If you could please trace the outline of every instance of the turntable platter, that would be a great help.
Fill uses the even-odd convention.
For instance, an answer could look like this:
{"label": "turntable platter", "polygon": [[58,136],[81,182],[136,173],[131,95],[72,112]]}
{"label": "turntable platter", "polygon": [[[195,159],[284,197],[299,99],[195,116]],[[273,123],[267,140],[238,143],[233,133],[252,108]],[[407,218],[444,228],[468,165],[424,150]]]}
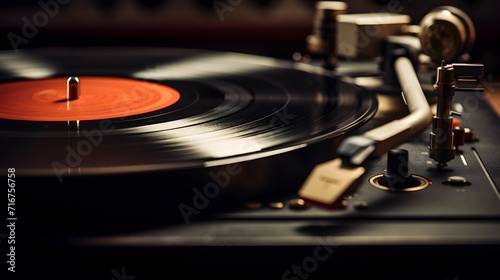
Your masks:
{"label": "turntable platter", "polygon": [[[369,121],[377,109],[377,101],[374,95],[318,67],[257,56],[233,53],[177,49],[41,49],[22,51],[15,55],[5,52],[0,54],[2,60],[0,94],[2,110],[0,114],[0,167],[18,167],[18,174],[37,175],[54,175],[54,170],[69,169],[68,174],[115,174],[129,172],[172,170],[213,166],[262,158],[300,149],[312,144],[338,137]],[[86,95],[82,89],[82,99],[70,101],[83,102],[90,98],[99,112],[80,115],[65,111],[57,112],[49,104],[24,102],[32,98],[32,91],[26,97],[21,89],[36,85],[36,92],[42,91],[56,81],[65,81],[71,74],[82,78],[82,87],[86,78],[95,88]],[[142,104],[127,102],[127,93],[133,92],[136,84],[147,84]],[[116,102],[124,103],[117,113],[111,109]],[[27,106],[29,113],[24,113],[15,106]],[[126,93],[105,95],[112,90],[119,91]],[[96,83],[103,78],[104,84]]]}

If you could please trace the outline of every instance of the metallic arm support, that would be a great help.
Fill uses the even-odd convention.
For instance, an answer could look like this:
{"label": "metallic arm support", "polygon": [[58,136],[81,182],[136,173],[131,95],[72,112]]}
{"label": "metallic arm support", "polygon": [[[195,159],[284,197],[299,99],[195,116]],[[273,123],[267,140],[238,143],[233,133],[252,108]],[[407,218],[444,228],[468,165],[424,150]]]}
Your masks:
{"label": "metallic arm support", "polygon": [[374,154],[380,156],[401,143],[405,141],[412,136],[426,128],[432,121],[432,114],[427,100],[425,97],[414,69],[409,59],[405,57],[400,57],[395,62],[394,66],[402,91],[403,96],[407,104],[410,114],[403,118],[393,121],[364,133],[365,137],[375,140],[377,142]]}
{"label": "metallic arm support", "polygon": [[403,96],[411,113],[403,118],[395,120],[367,132],[362,135],[356,135],[345,138],[338,149],[339,158],[319,164],[314,168],[299,190],[298,196],[321,205],[332,206],[365,172],[363,165],[372,155],[378,156],[390,150],[422,130],[432,122],[432,114],[413,67],[409,59],[404,56],[395,60],[395,69],[403,91]]}

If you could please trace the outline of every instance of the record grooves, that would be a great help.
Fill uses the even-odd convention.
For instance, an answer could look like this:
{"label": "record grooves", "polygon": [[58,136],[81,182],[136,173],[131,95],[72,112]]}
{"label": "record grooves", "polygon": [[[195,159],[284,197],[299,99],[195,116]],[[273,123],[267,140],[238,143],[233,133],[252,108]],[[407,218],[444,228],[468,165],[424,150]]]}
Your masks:
{"label": "record grooves", "polygon": [[[335,78],[320,70],[312,67],[301,69],[302,65],[256,56],[205,51],[168,49],[150,50],[47,50],[36,51],[37,56],[27,51],[18,54],[26,59],[25,68],[3,74],[2,82],[28,80],[32,65],[44,65],[39,72],[47,71],[49,77],[65,77],[69,75],[115,77],[143,80],[168,86],[181,93],[176,103],[154,111],[129,115],[118,118],[103,118],[99,120],[65,121],[34,121],[0,120],[1,129],[2,167],[17,166],[21,175],[54,175],[54,161],[77,170],[74,174],[84,175],[171,170],[203,167],[238,162],[249,159],[256,159],[299,149],[312,144],[340,136],[365,123],[374,115],[378,103],[373,95],[339,78]],[[68,147],[73,147],[73,151],[92,149],[77,166],[72,167],[68,163]],[[5,61],[9,64],[9,54],[2,54]],[[25,157],[15,155],[34,155],[28,162]],[[92,142],[92,134],[95,139],[92,148],[87,142]],[[2,96],[10,92],[0,92]]]}

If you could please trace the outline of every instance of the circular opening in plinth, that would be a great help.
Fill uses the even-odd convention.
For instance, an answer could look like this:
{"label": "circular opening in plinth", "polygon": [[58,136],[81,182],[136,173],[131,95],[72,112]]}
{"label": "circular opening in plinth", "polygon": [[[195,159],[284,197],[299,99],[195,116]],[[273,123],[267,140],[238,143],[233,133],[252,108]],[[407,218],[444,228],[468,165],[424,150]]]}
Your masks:
{"label": "circular opening in plinth", "polygon": [[393,192],[395,191],[408,192],[422,190],[430,185],[430,181],[422,176],[416,175],[411,175],[411,182],[407,185],[403,186],[399,185],[398,187],[389,187],[387,183],[385,183],[384,176],[383,174],[379,174],[374,176],[369,179],[370,184],[380,189]]}

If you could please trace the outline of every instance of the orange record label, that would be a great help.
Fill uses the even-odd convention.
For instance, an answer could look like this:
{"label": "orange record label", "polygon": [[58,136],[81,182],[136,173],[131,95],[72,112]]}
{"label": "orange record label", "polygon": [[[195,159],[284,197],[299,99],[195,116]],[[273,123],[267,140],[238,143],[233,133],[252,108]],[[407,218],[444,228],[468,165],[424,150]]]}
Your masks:
{"label": "orange record label", "polygon": [[152,82],[124,78],[106,77],[79,77],[79,87],[80,93],[78,99],[68,99],[67,78],[55,78],[17,82],[12,82],[0,84],[0,118],[15,120],[38,121],[61,121],[94,120],[123,117],[146,113],[165,108],[177,102],[180,98],[180,92],[168,86]]}

